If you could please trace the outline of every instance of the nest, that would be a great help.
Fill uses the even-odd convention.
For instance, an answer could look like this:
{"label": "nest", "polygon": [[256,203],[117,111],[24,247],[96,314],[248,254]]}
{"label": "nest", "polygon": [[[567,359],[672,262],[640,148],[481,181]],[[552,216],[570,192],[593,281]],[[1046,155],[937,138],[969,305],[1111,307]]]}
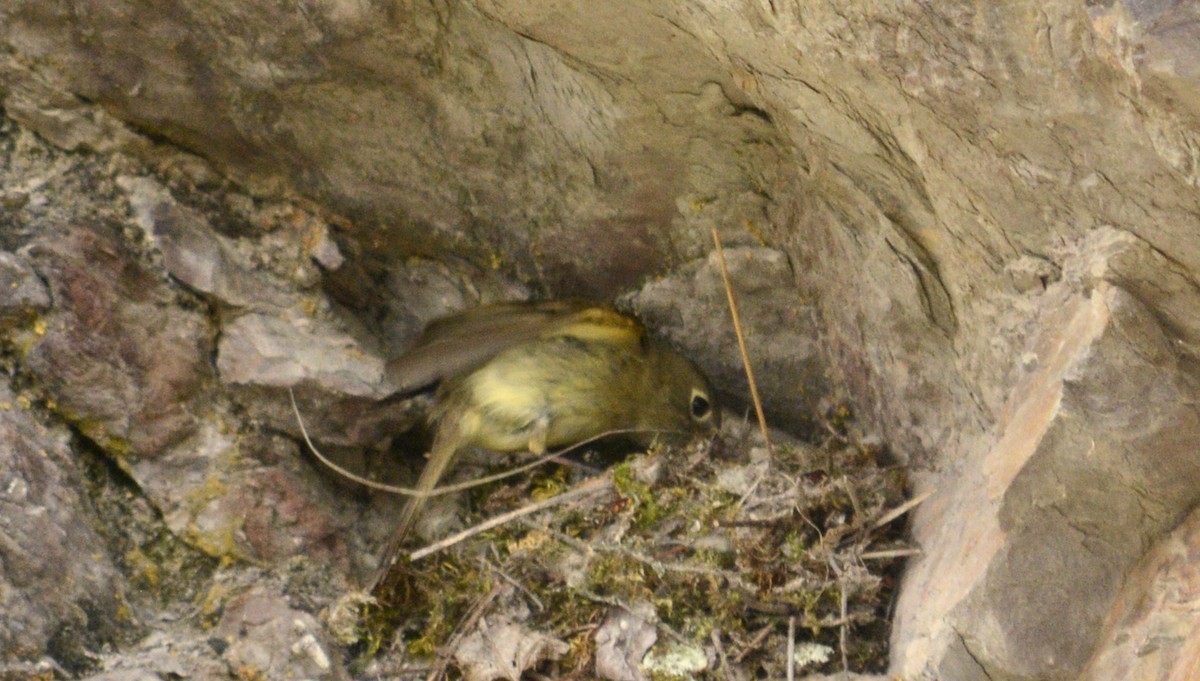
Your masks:
{"label": "nest", "polygon": [[717,440],[681,449],[661,447],[634,456],[588,482],[571,484],[572,469],[562,465],[517,483],[476,489],[468,524],[500,515],[506,522],[455,537],[412,555],[404,585],[387,607],[361,595],[345,599],[331,618],[332,628],[359,645],[361,672],[428,678],[445,675],[474,681],[507,678],[651,678],[750,679],[833,671],[880,672],[886,667],[890,609],[901,559],[911,554],[898,519],[913,503],[904,499],[905,475],[898,466],[887,464],[884,448],[851,441],[841,424],[845,410],[822,444],[769,447],[747,427],[735,423]]}

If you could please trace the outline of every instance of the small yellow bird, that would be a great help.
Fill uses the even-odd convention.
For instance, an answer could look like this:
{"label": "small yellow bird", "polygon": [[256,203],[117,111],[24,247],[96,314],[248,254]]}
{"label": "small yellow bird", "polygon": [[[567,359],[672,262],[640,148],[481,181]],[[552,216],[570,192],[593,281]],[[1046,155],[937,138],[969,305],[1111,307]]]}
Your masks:
{"label": "small yellow bird", "polygon": [[541,303],[508,303],[483,306],[431,322],[410,350],[387,365],[386,378],[397,392],[410,392],[441,380],[430,421],[437,427],[428,461],[385,549],[375,583],[377,588],[384,582],[418,514],[459,450],[474,447],[500,452],[530,451],[541,455],[549,448],[568,446],[611,431],[632,431],[627,437],[644,446],[659,437],[679,441],[702,434],[712,434],[719,428],[720,416],[710,384],[698,368],[664,344],[649,337],[641,324],[608,308],[573,300]]}

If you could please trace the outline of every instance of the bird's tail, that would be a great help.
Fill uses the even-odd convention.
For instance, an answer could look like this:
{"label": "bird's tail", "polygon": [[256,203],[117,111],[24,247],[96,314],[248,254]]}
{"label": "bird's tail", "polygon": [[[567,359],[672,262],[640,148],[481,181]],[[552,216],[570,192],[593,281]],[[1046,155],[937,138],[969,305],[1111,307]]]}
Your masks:
{"label": "bird's tail", "polygon": [[431,493],[436,487],[451,463],[459,445],[459,424],[454,417],[444,417],[439,421],[434,440],[428,460],[415,486],[416,493],[408,499],[388,540],[381,555],[380,562],[374,577],[371,592],[377,596],[384,596],[391,591],[398,577],[396,566],[400,561],[401,547],[413,529]]}

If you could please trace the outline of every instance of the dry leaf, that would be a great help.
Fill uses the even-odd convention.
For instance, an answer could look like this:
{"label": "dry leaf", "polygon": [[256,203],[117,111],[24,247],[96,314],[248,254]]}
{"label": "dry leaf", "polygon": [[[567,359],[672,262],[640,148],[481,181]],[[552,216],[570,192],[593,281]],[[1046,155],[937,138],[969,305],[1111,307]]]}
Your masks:
{"label": "dry leaf", "polygon": [[630,609],[615,607],[610,609],[604,621],[595,633],[596,646],[595,671],[598,676],[613,681],[646,681],[641,666],[641,660],[657,639],[657,631],[654,623],[657,618],[652,607],[647,604],[639,604]]}
{"label": "dry leaf", "polygon": [[529,629],[520,624],[506,621],[495,626],[488,626],[485,619],[481,619],[478,628],[461,642],[454,656],[467,681],[493,681],[500,679],[518,681],[524,672],[549,659],[557,659],[567,652],[569,646],[563,641]]}

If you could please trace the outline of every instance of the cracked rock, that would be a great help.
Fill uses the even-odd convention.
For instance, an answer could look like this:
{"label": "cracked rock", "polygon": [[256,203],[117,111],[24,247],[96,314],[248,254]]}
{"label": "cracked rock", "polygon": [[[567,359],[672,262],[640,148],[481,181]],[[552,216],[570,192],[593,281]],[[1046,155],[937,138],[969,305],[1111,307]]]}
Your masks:
{"label": "cracked rock", "polygon": [[295,303],[297,296],[269,283],[254,270],[246,256],[239,252],[233,240],[216,233],[200,213],[177,202],[166,188],[152,178],[124,176],[117,179],[118,185],[126,192],[136,221],[162,252],[164,266],[171,275],[195,291],[212,296],[228,304],[245,308],[270,310],[287,307]]}
{"label": "cracked rock", "polygon": [[214,633],[228,643],[221,656],[237,675],[256,673],[260,678],[285,680],[298,679],[328,679],[346,681],[350,678],[322,625],[311,614],[290,608],[284,595],[267,589],[255,588],[235,598],[226,606],[224,615]]}
{"label": "cracked rock", "polygon": [[0,251],[0,330],[18,321],[32,313],[45,311],[50,305],[49,294],[45,285],[26,261],[11,252]]}
{"label": "cracked rock", "polygon": [[219,347],[217,366],[223,383],[287,388],[302,383],[313,383],[330,392],[341,395],[382,397],[383,360],[364,351],[354,339],[327,322],[296,316],[284,317],[251,313],[244,315],[225,325]]}
{"label": "cracked rock", "polygon": [[99,444],[115,452],[127,451],[151,457],[187,437],[197,427],[191,401],[199,398],[213,374],[209,362],[210,327],[205,316],[179,305],[167,283],[140,263],[124,247],[112,229],[96,225],[52,229],[28,248],[30,262],[49,286],[54,307],[44,314],[45,332],[27,353],[27,364],[59,411]]}
{"label": "cracked rock", "polygon": [[37,421],[7,385],[0,381],[0,613],[0,663],[37,662],[49,647],[60,664],[73,666],[73,660],[85,665],[93,653],[115,636],[119,610],[124,603],[124,581],[109,557],[80,492],[83,482],[68,432],[62,427],[48,428]]}

